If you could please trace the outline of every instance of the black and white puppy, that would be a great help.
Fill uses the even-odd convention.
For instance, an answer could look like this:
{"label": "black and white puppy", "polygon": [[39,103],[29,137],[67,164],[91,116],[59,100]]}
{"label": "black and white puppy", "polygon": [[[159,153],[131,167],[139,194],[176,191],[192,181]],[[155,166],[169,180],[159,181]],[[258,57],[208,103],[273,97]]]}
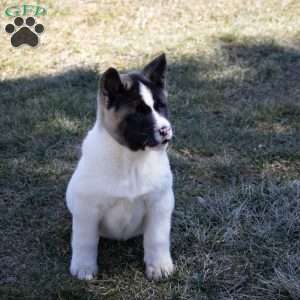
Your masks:
{"label": "black and white puppy", "polygon": [[114,68],[109,68],[102,76],[98,95],[97,118],[95,123],[84,140],[82,147],[82,156],[68,186],[66,196],[68,207],[72,214],[73,227],[72,240],[72,257],[70,270],[72,274],[80,279],[91,279],[97,274],[97,253],[99,237],[125,240],[138,235],[143,235],[144,243],[144,259],[146,266],[146,274],[149,279],[158,279],[173,272],[173,264],[170,252],[170,238],[171,216],[174,206],[174,197],[172,187],[172,175],[166,150],[168,142],[172,137],[172,128],[168,119],[167,96],[165,87],[166,63],[166,56],[162,54],[151,62],[140,72],[120,75]]}

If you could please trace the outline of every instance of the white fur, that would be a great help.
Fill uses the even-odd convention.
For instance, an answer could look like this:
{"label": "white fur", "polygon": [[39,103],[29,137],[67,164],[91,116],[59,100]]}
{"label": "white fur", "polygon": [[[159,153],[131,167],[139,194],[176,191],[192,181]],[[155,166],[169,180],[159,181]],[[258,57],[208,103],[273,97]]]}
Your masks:
{"label": "white fur", "polygon": [[[97,272],[97,253],[99,236],[124,240],[143,233],[144,243],[144,259],[146,266],[146,273],[149,279],[158,279],[164,276],[168,276],[173,270],[173,265],[170,253],[170,236],[171,216],[174,205],[174,198],[172,188],[172,176],[165,147],[161,147],[159,151],[146,150],[134,152],[116,142],[101,125],[99,118],[84,140],[82,148],[82,156],[68,186],[66,195],[67,205],[72,214],[73,225],[72,244],[72,257],[70,270],[73,275],[81,279],[92,279]],[[145,98],[145,89],[142,94]]]}
{"label": "white fur", "polygon": [[156,140],[160,141],[163,139],[162,138],[159,133],[159,129],[163,128],[164,127],[169,129],[168,134],[165,138],[170,139],[172,138],[172,129],[169,121],[154,110],[154,100],[151,92],[145,85],[140,82],[140,94],[145,103],[151,108],[154,118],[156,126],[155,131],[155,136]]}

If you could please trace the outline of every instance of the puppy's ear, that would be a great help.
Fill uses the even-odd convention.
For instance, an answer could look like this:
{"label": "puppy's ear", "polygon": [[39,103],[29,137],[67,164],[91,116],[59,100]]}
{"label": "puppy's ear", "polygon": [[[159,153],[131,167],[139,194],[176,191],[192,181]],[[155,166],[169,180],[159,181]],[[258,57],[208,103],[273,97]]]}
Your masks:
{"label": "puppy's ear", "polygon": [[164,53],[157,57],[147,65],[144,68],[142,72],[144,75],[146,77],[155,84],[159,86],[160,87],[164,88],[165,86],[166,75],[167,67],[166,55]]}
{"label": "puppy's ear", "polygon": [[103,74],[100,80],[100,91],[102,100],[108,109],[114,105],[116,100],[116,95],[118,94],[122,91],[123,87],[120,77],[120,76],[117,70],[113,68],[108,68]]}

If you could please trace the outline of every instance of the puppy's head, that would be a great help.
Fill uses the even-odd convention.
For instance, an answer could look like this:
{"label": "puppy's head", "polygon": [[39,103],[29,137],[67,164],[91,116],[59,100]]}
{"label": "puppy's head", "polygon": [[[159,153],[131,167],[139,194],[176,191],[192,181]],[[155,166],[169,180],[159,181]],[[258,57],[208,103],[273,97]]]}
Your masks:
{"label": "puppy's head", "polygon": [[151,62],[140,72],[126,74],[120,75],[116,69],[110,68],[103,74],[100,83],[99,100],[100,118],[101,124],[117,142],[127,147],[133,151],[149,149],[158,149],[169,142],[172,136],[172,130],[171,125],[168,119],[167,94],[165,87],[165,78],[167,65],[165,55],[162,54]]}

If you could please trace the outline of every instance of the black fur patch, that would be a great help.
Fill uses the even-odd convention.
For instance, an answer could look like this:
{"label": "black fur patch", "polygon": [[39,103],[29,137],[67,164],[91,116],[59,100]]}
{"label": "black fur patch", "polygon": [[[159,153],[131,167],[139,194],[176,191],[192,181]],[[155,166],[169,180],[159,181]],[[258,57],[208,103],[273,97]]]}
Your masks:
{"label": "black fur patch", "polygon": [[[159,61],[155,60],[147,66],[147,73],[142,72],[138,73],[125,74],[128,85],[124,83],[116,70],[111,68],[106,71],[103,76],[100,84],[101,98],[106,100],[102,103],[105,107],[103,113],[109,117],[110,126],[108,131],[118,142],[126,146],[133,151],[144,150],[146,146],[153,147],[159,144],[155,137],[155,122],[151,108],[144,102],[140,94],[140,83],[144,84],[151,92],[154,100],[154,108],[159,114],[168,119],[168,110],[163,82],[165,74],[165,57],[161,56],[163,66],[159,68]],[[157,71],[161,73],[161,80],[159,80],[159,74],[152,75]],[[155,68],[151,74],[151,67]],[[155,81],[150,79],[155,78]]]}
{"label": "black fur patch", "polygon": [[168,117],[168,113],[166,101],[162,88],[156,86],[141,75],[133,74],[129,77],[131,77],[133,83],[131,89],[125,93],[125,98],[119,106],[130,106],[129,112],[119,125],[119,132],[124,138],[128,147],[133,151],[144,150],[146,146],[153,147],[158,145],[158,141],[156,141],[154,133],[155,121],[150,107],[145,103],[140,95],[140,82],[150,89],[154,99],[154,109],[166,118]]}

